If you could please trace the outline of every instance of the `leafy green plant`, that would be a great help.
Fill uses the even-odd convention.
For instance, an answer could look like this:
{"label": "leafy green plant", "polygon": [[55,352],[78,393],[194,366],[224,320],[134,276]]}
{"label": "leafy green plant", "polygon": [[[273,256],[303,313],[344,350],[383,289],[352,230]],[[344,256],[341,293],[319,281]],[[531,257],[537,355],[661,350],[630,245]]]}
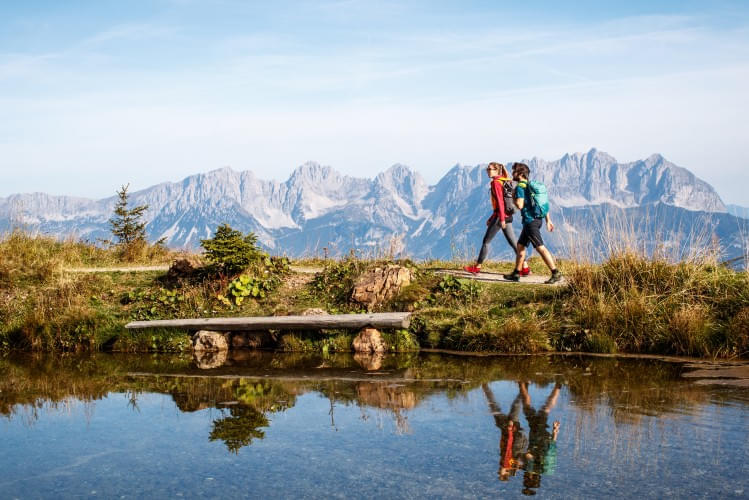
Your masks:
{"label": "leafy green plant", "polygon": [[442,294],[460,301],[472,300],[478,297],[480,289],[478,283],[473,280],[455,277],[450,275],[445,275],[436,287],[436,291]]}
{"label": "leafy green plant", "polygon": [[287,274],[291,272],[291,265],[290,260],[286,257],[270,257],[267,266],[272,273],[281,275],[283,274]]}
{"label": "leafy green plant", "polygon": [[185,299],[184,295],[180,294],[178,290],[171,290],[160,288],[157,290],[140,290],[127,292],[122,296],[121,301],[122,305],[135,304],[136,306],[131,316],[137,320],[148,320],[160,317],[173,315],[179,311],[180,305]]}
{"label": "leafy green plant", "polygon": [[219,295],[218,299],[225,304],[229,305],[233,304],[238,306],[242,304],[243,300],[248,297],[257,298],[264,298],[267,292],[272,291],[278,283],[278,279],[273,277],[266,279],[262,279],[246,275],[242,275],[233,280],[229,285],[226,295]]}

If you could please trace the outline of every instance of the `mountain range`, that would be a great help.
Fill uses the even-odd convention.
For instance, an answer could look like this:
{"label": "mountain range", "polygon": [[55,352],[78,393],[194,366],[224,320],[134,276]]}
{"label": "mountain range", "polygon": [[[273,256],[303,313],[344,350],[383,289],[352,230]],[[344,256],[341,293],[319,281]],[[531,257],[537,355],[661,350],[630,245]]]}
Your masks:
{"label": "mountain range", "polygon": [[733,215],[738,217],[745,218],[749,218],[749,207],[746,207],[734,204],[727,204],[726,207],[728,212]]}
{"label": "mountain range", "polygon": [[[226,223],[244,232],[254,231],[262,245],[273,253],[291,255],[341,255],[353,250],[366,255],[406,255],[416,258],[471,258],[482,241],[484,222],[491,212],[485,165],[455,165],[434,185],[428,185],[419,173],[398,163],[371,179],[346,176],[329,167],[310,162],[297,168],[285,182],[258,179],[251,171],[237,172],[228,167],[153,186],[130,194],[132,205],[148,204],[146,231],[150,240],[165,238],[169,247],[197,249],[201,239],[211,237],[219,224]],[[531,167],[532,178],[545,182],[550,192],[551,214],[559,230],[545,235],[552,250],[566,254],[585,252],[592,256],[618,239],[653,248],[659,245],[681,253],[705,241],[719,240],[726,258],[744,254],[749,221],[731,213],[711,185],[657,154],[636,162],[620,163],[606,153],[593,149],[585,153],[568,154],[553,162],[535,158],[522,160]],[[17,226],[60,237],[74,237],[92,241],[111,238],[108,222],[117,199],[115,195],[101,200],[33,193],[0,197],[0,231]],[[510,248],[498,239],[493,246],[493,256],[510,257]]]}

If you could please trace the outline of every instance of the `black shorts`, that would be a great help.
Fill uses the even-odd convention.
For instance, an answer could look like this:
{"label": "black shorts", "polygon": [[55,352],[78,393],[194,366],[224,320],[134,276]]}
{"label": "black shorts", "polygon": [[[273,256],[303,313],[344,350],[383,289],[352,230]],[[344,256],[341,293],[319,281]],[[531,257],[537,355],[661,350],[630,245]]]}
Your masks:
{"label": "black shorts", "polygon": [[523,225],[521,233],[517,241],[518,244],[527,248],[531,243],[535,249],[544,245],[541,233],[541,228],[543,224],[543,219],[535,219],[529,223]]}

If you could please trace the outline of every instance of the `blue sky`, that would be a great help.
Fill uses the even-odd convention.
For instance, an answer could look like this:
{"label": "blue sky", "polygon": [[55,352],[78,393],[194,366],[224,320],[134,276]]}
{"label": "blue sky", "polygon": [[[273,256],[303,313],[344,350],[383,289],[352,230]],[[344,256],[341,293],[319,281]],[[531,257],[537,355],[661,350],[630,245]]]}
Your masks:
{"label": "blue sky", "polygon": [[265,2],[176,0],[130,1],[0,1],[0,195],[36,191],[92,197],[110,196],[120,184],[130,182],[135,189],[228,165],[238,170],[252,169],[259,177],[283,180],[298,165],[311,159],[352,175],[370,177],[396,163],[408,164],[433,183],[455,163],[472,164],[534,156],[550,159],[595,147],[628,162],[657,152],[711,182],[726,201],[749,205],[745,188],[749,163],[749,2],[592,2],[370,2],[356,1]]}

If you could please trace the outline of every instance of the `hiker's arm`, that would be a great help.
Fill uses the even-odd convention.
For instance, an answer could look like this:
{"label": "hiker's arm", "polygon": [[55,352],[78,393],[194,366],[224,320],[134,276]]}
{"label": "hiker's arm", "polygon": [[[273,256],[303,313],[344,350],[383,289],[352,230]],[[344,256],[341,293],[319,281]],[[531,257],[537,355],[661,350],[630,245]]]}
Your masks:
{"label": "hiker's arm", "polygon": [[554,228],[554,225],[551,220],[550,216],[551,215],[547,213],[545,218],[546,220],[547,227],[550,232],[553,232]]}
{"label": "hiker's arm", "polygon": [[519,183],[518,184],[515,189],[514,196],[514,201],[515,205],[519,210],[523,209],[525,202],[525,191],[526,187],[525,184]]}
{"label": "hiker's arm", "polygon": [[501,187],[501,183],[493,180],[492,185],[492,196],[496,198],[499,214],[499,219],[503,229],[505,226],[505,220],[506,216],[505,213],[504,194]]}

